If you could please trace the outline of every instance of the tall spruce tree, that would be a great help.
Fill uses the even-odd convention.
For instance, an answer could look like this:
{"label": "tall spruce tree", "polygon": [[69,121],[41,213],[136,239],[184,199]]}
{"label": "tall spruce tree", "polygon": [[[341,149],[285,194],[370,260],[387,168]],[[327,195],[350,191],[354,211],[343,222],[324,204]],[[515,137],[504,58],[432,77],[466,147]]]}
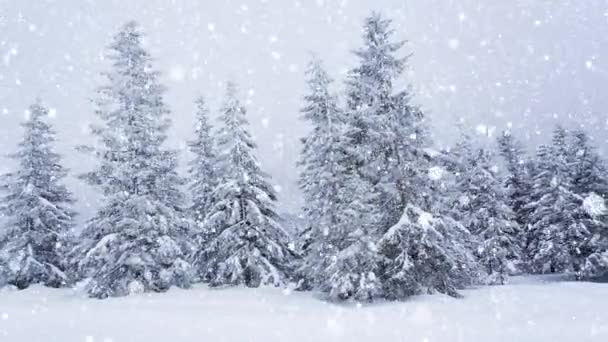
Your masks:
{"label": "tall spruce tree", "polygon": [[344,137],[345,125],[343,112],[338,108],[335,97],[329,91],[331,80],[323,69],[319,60],[315,59],[311,62],[307,71],[307,80],[309,93],[304,97],[305,105],[302,111],[302,117],[312,125],[311,133],[303,140],[303,150],[299,164],[301,168],[300,183],[305,199],[304,210],[311,226],[307,235],[307,247],[304,252],[304,260],[298,272],[302,280],[299,288],[320,290],[330,299],[341,300],[352,298],[359,300],[370,300],[378,295],[380,288],[379,280],[375,272],[378,262],[371,227],[365,223],[371,213],[372,203],[366,202],[367,196],[359,178],[355,176],[348,162],[348,139]]}
{"label": "tall spruce tree", "polygon": [[[471,274],[466,270],[474,260],[461,237],[467,234],[460,224],[450,217],[439,214],[430,216],[429,212],[436,200],[430,191],[433,187],[428,175],[433,163],[427,152],[430,144],[423,112],[411,102],[412,95],[410,89],[396,92],[395,85],[401,81],[408,57],[397,57],[404,42],[391,40],[394,32],[390,27],[391,22],[374,13],[365,20],[363,39],[364,47],[354,52],[360,61],[358,66],[350,72],[347,82],[347,135],[350,144],[349,149],[348,169],[352,169],[355,181],[363,197],[360,202],[372,205],[364,221],[355,223],[363,227],[379,265],[374,270],[380,289],[376,290],[376,295],[392,298],[402,298],[414,293],[403,289],[416,289],[425,288],[455,294],[453,290],[473,281]],[[438,232],[431,240],[424,239],[422,234],[431,226]],[[446,262],[424,256],[434,253],[445,255],[439,258]],[[408,258],[415,259],[416,268],[411,270]],[[434,264],[437,260],[444,268]],[[433,275],[431,269],[438,269]]]}
{"label": "tall spruce tree", "polygon": [[523,148],[521,143],[514,137],[510,131],[504,131],[497,139],[499,153],[502,157],[506,165],[506,176],[504,180],[504,186],[509,197],[509,203],[516,216],[516,220],[521,227],[525,227],[528,222],[528,217],[529,213],[526,209],[526,204],[530,202],[531,196],[531,173],[526,162]]}
{"label": "tall spruce tree", "polygon": [[210,209],[205,222],[205,229],[213,233],[204,253],[209,257],[206,262],[204,279],[213,286],[242,284],[251,287],[269,284],[278,286],[286,282],[290,273],[292,253],[289,247],[289,237],[279,222],[279,217],[274,208],[277,197],[275,192],[268,180],[268,175],[262,171],[254,155],[256,146],[247,129],[248,122],[245,116],[245,109],[238,100],[236,86],[230,82],[227,87],[226,99],[221,111],[220,119],[222,124],[217,137],[219,180],[213,194],[214,202]]}
{"label": "tall spruce tree", "polygon": [[303,208],[309,226],[302,237],[304,261],[298,272],[303,282],[300,286],[304,289],[316,288],[327,279],[325,273],[328,263],[345,236],[344,227],[339,226],[339,217],[342,211],[339,205],[350,201],[340,197],[347,176],[345,168],[341,161],[345,155],[343,138],[344,128],[343,112],[338,107],[336,98],[331,95],[329,87],[332,81],[323,69],[320,59],[314,58],[309,64],[306,73],[309,93],[304,97],[305,104],[301,111],[301,118],[309,123],[312,127],[310,134],[301,140],[303,147],[298,165],[301,169],[299,177],[299,185],[303,193],[305,204]]}
{"label": "tall spruce tree", "polygon": [[596,151],[595,147],[591,143],[589,136],[582,129],[572,132],[569,141],[569,156],[568,161],[572,179],[572,190],[577,194],[584,197],[588,196],[593,193],[608,201],[608,179],[606,167],[603,161]]}
{"label": "tall spruce tree", "polygon": [[392,21],[382,17],[379,13],[373,13],[370,17],[366,18],[363,31],[363,47],[355,51],[360,63],[349,73],[347,81],[347,110],[348,126],[347,135],[350,139],[350,153],[352,168],[361,180],[362,184],[370,189],[377,206],[383,206],[383,214],[380,218],[381,222],[371,222],[384,230],[398,221],[407,202],[416,191],[410,191],[416,186],[415,177],[426,172],[419,172],[425,165],[419,166],[422,160],[419,150],[427,144],[422,112],[412,104],[409,89],[402,91],[395,91],[395,84],[401,81],[408,58],[397,56],[405,42],[393,40],[394,31],[390,26]]}
{"label": "tall spruce tree", "polygon": [[75,214],[69,207],[74,202],[72,195],[62,183],[67,174],[67,170],[61,164],[60,156],[52,150],[55,139],[55,133],[49,124],[44,119],[50,111],[38,100],[29,107],[27,121],[21,125],[25,131],[17,152],[9,156],[18,162],[17,171],[2,176],[1,190],[6,193],[0,205],[0,214],[6,218],[4,225],[0,229],[0,286],[6,283],[22,289],[32,284],[40,283],[53,287],[65,286],[68,282],[68,278],[65,273],[66,263],[65,253],[69,240],[69,231],[72,226]]}
{"label": "tall spruce tree", "polygon": [[212,192],[217,184],[217,173],[215,169],[216,156],[215,145],[215,140],[212,134],[212,127],[209,121],[209,113],[203,98],[199,97],[196,101],[197,110],[196,113],[196,123],[195,136],[193,140],[189,141],[188,145],[194,157],[189,163],[189,189],[192,199],[191,212],[196,222],[202,223],[206,215],[213,200],[211,196]]}
{"label": "tall spruce tree", "polygon": [[[446,214],[452,217],[467,226],[470,212],[469,207],[470,202],[469,185],[474,172],[473,168],[476,164],[474,148],[474,144],[471,136],[463,131],[463,127],[459,127],[460,131],[460,138],[454,146],[445,151],[437,158],[437,162],[444,167],[450,174],[450,179],[451,183],[446,189],[449,196],[446,201],[442,201],[445,206],[439,210],[447,210]],[[476,245],[477,241],[472,241],[471,248],[477,249]]]}
{"label": "tall spruce tree", "polygon": [[604,162],[597,153],[588,135],[582,129],[572,132],[570,139],[570,152],[568,161],[572,179],[572,191],[579,196],[579,200],[585,209],[578,218],[589,228],[590,237],[581,248],[581,254],[586,257],[581,270],[579,270],[579,277],[585,279],[608,280],[608,231],[606,207],[606,202],[608,194],[608,181]]}
{"label": "tall spruce tree", "polygon": [[162,148],[170,123],[169,112],[163,101],[164,88],[158,83],[159,73],[152,68],[152,58],[142,46],[142,34],[136,22],[129,22],[115,35],[109,47],[108,59],[112,62],[112,69],[104,74],[107,82],[98,89],[96,113],[101,120],[101,125],[92,126],[92,132],[99,140],[98,146],[81,148],[90,152],[99,160],[96,169],[82,176],[89,184],[99,187],[104,196],[104,203],[83,231],[82,241],[75,254],[77,267],[82,277],[90,278],[86,289],[90,296],[101,298],[124,295],[134,292],[167,290],[171,286],[188,287],[190,282],[190,264],[185,261],[189,248],[187,238],[189,227],[182,211],[183,196],[178,187],[185,182],[176,174],[177,152]]}
{"label": "tall spruce tree", "polygon": [[375,227],[366,222],[374,220],[374,216],[378,215],[368,197],[367,188],[361,185],[356,178],[349,178],[343,185],[338,196],[343,199],[348,199],[340,204],[337,213],[338,224],[330,229],[335,230],[328,241],[334,247],[329,254],[325,255],[324,271],[317,275],[321,281],[317,288],[331,300],[347,300],[352,299],[362,301],[370,301],[382,296],[382,284],[379,275],[379,264],[380,260],[376,246],[376,239]]}
{"label": "tall spruce tree", "polygon": [[551,145],[540,146],[537,151],[537,158],[533,180],[532,201],[524,207],[530,211],[530,220],[527,232],[526,251],[527,258],[533,272],[539,273],[576,272],[580,270],[585,258],[584,246],[591,234],[588,218],[584,212],[581,198],[572,191],[572,179],[570,170],[567,131],[558,126],[554,131]]}
{"label": "tall spruce tree", "polygon": [[193,255],[192,262],[195,269],[197,279],[204,277],[206,270],[205,268],[208,256],[206,254],[206,245],[213,236],[213,232],[207,230],[204,226],[205,219],[214,202],[213,196],[213,192],[218,183],[218,171],[216,167],[217,160],[217,153],[215,143],[215,139],[212,133],[212,127],[209,121],[209,113],[203,98],[199,97],[196,101],[196,123],[195,136],[193,140],[189,141],[188,145],[194,157],[189,163],[189,167],[188,171],[189,177],[189,189],[191,197],[190,214],[194,219],[196,226],[193,232],[197,251]]}
{"label": "tall spruce tree", "polygon": [[396,92],[393,87],[404,70],[406,59],[396,56],[404,42],[392,42],[393,31],[390,27],[391,21],[383,18],[375,12],[365,20],[363,34],[363,48],[354,51],[360,62],[349,74],[347,81],[347,107],[345,115],[345,132],[344,136],[345,156],[340,162],[348,175],[346,183],[342,188],[345,200],[350,198],[350,203],[345,203],[346,211],[343,235],[349,238],[342,239],[329,269],[332,275],[324,290],[329,293],[331,298],[342,300],[352,298],[359,300],[369,300],[383,296],[383,281],[379,275],[382,257],[377,247],[377,241],[388,228],[398,220],[409,196],[422,193],[411,190],[417,183],[412,175],[420,170],[419,164],[411,160],[421,161],[420,154],[412,153],[419,150],[424,143],[423,127],[419,124],[423,117],[421,111],[410,103],[409,91]]}
{"label": "tall spruce tree", "polygon": [[582,249],[583,253],[586,257],[583,266],[576,276],[580,279],[587,279],[604,281],[608,281],[608,226],[606,223],[606,218],[608,215],[606,208],[605,199],[593,193],[583,200],[585,211],[588,216],[586,221],[589,225],[591,235]]}
{"label": "tall spruce tree", "polygon": [[518,241],[520,234],[518,225],[515,219],[515,215],[508,204],[508,199],[498,178],[496,166],[489,151],[481,148],[467,148],[466,166],[459,177],[458,185],[460,196],[458,203],[461,221],[468,230],[476,237],[477,247],[476,253],[482,266],[484,266],[488,275],[483,281],[489,284],[504,284],[509,274],[514,273],[521,258],[521,251]]}

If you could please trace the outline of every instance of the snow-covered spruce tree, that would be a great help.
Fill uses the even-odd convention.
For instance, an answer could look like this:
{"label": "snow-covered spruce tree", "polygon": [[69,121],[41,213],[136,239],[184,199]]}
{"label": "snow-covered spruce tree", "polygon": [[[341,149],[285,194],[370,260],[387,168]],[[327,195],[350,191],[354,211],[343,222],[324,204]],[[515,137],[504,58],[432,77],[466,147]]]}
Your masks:
{"label": "snow-covered spruce tree", "polygon": [[584,131],[580,130],[572,132],[570,139],[570,151],[568,163],[572,179],[572,191],[579,196],[585,210],[585,214],[578,218],[584,220],[589,229],[590,237],[581,249],[581,254],[588,255],[578,276],[584,279],[593,279],[608,280],[608,226],[606,222],[606,201],[608,193],[608,181],[604,162],[597,153],[591,144],[590,139]]}
{"label": "snow-covered spruce tree", "polygon": [[458,206],[462,224],[475,236],[478,243],[476,253],[480,262],[485,268],[488,276],[483,281],[488,284],[505,284],[508,275],[514,273],[521,258],[521,250],[517,240],[519,236],[519,226],[515,220],[515,215],[508,204],[508,199],[497,176],[497,169],[493,162],[490,152],[480,148],[470,150],[466,166],[459,178],[458,185],[460,196]]}
{"label": "snow-covered spruce tree", "polygon": [[69,207],[74,201],[71,194],[62,183],[68,171],[61,165],[60,156],[52,150],[55,139],[55,133],[51,127],[44,119],[49,113],[39,100],[29,107],[27,121],[22,124],[25,131],[23,139],[19,144],[19,151],[9,156],[19,162],[16,172],[3,175],[1,189],[5,194],[0,205],[0,214],[6,218],[5,226],[0,227],[0,287],[4,282],[22,289],[32,284],[40,283],[53,287],[59,287],[68,284],[68,278],[65,273],[66,261],[65,254],[75,213]]}
{"label": "snow-covered spruce tree", "polygon": [[215,145],[215,141],[211,131],[212,127],[209,122],[209,114],[203,98],[199,97],[196,101],[197,110],[196,115],[196,123],[195,138],[188,143],[191,152],[193,153],[194,157],[190,162],[188,171],[189,175],[189,190],[192,198],[191,213],[197,223],[202,223],[213,201],[211,197],[212,192],[217,184],[217,173],[215,169],[216,156]]}
{"label": "snow-covered spruce tree", "polygon": [[[450,183],[446,185],[446,194],[448,197],[441,201],[443,208],[441,206],[437,209],[443,212],[466,225],[470,212],[468,208],[470,201],[467,191],[471,176],[473,172],[472,168],[476,164],[473,142],[471,136],[463,131],[463,127],[459,127],[460,133],[460,138],[454,146],[444,151],[435,158],[436,162],[447,171],[450,178],[443,177],[442,181],[449,181]],[[471,241],[471,248],[477,249],[476,241]]]}
{"label": "snow-covered spruce tree", "polygon": [[326,293],[329,299],[342,301],[352,299],[360,301],[371,301],[383,295],[382,284],[379,273],[379,265],[380,259],[376,245],[377,241],[375,227],[367,223],[379,216],[370,200],[367,188],[351,178],[341,190],[340,198],[351,198],[348,202],[344,203],[338,214],[339,225],[331,229],[338,229],[341,238],[331,241],[337,247],[335,252],[329,256],[329,263],[319,277],[325,276],[318,288],[322,293]]}
{"label": "snow-covered spruce tree", "polygon": [[463,167],[461,157],[457,151],[427,152],[429,168],[425,180],[417,190],[421,193],[427,193],[426,198],[422,205],[416,205],[416,200],[408,203],[400,220],[383,235],[378,244],[383,260],[381,270],[384,292],[384,296],[390,299],[402,299],[415,294],[438,292],[459,296],[457,290],[478,283],[483,270],[473,253],[478,244],[475,236],[470,233],[460,221],[460,214],[455,206],[461,196],[457,182],[460,178],[459,170]]}
{"label": "snow-covered spruce tree", "polygon": [[[422,117],[417,108],[409,105],[409,96],[408,92],[394,93],[393,84],[402,73],[406,59],[394,56],[403,44],[389,41],[393,31],[389,29],[390,21],[375,13],[365,20],[363,37],[364,47],[354,52],[361,63],[350,72],[347,82],[348,104],[345,116],[345,132],[341,141],[345,153],[340,157],[339,164],[345,174],[339,187],[343,201],[336,210],[341,217],[341,224],[334,229],[340,237],[334,246],[335,251],[326,270],[331,276],[319,288],[333,299],[344,300],[348,299],[367,300],[382,296],[382,281],[379,276],[380,257],[375,243],[387,227],[397,221],[404,206],[402,193],[397,189],[406,185],[404,179],[395,176],[410,171],[402,161],[397,162],[397,146],[401,142],[400,138],[414,136],[413,122],[408,122],[413,116]],[[416,146],[415,138],[408,141],[411,146]],[[398,126],[406,121],[410,126]],[[392,121],[395,116],[400,120]],[[391,174],[394,169],[399,172]]]}
{"label": "snow-covered spruce tree", "polygon": [[[384,231],[398,220],[405,204],[403,200],[404,189],[397,189],[396,175],[401,176],[406,168],[399,169],[397,174],[391,174],[392,168],[398,163],[396,145],[404,137],[408,137],[414,133],[411,128],[413,122],[407,122],[408,126],[402,127],[399,133],[396,126],[404,123],[413,116],[410,112],[418,109],[409,106],[409,94],[405,92],[396,93],[394,85],[401,77],[408,58],[397,56],[404,42],[400,41],[393,41],[394,30],[390,28],[391,20],[385,19],[378,13],[373,13],[364,20],[362,40],[364,45],[353,52],[359,61],[357,66],[350,71],[346,83],[347,90],[346,135],[349,139],[347,168],[353,171],[353,179],[368,197],[364,202],[371,203],[379,215],[368,215],[366,222],[359,223],[368,226],[373,239],[378,239]],[[403,115],[403,120],[391,121],[399,115]],[[398,179],[399,185],[404,186],[402,179]],[[416,141],[411,138],[412,147]],[[372,221],[375,216],[379,220]],[[405,165],[400,161],[401,166]]]}
{"label": "snow-covered spruce tree", "polygon": [[[411,103],[411,91],[395,91],[394,85],[400,81],[408,59],[395,56],[404,43],[390,41],[394,32],[390,27],[391,22],[374,13],[364,22],[364,47],[355,52],[361,63],[350,72],[348,80],[347,134],[349,141],[347,169],[353,171],[353,181],[364,196],[360,203],[371,205],[370,214],[364,216],[365,221],[353,223],[364,227],[379,264],[374,271],[382,288],[375,295],[391,298],[404,298],[423,288],[441,291],[455,295],[454,289],[468,285],[474,281],[473,273],[468,271],[475,262],[462,237],[468,234],[458,222],[440,213],[432,216],[429,212],[436,200],[430,191],[433,187],[428,176],[432,162],[426,152],[430,144],[422,110]],[[442,235],[428,244],[416,234],[420,227],[417,216],[421,213],[427,213]],[[443,251],[445,258],[455,262],[434,274],[424,271],[437,268],[433,257],[423,257],[430,249]],[[412,271],[405,259],[416,258],[416,270]],[[404,216],[410,218],[402,225]],[[407,289],[418,289],[412,292]]]}
{"label": "snow-covered spruce tree", "polygon": [[205,254],[207,256],[204,279],[214,286],[243,284],[249,287],[256,287],[262,285],[281,285],[286,282],[290,273],[292,252],[288,246],[289,236],[279,223],[279,218],[274,209],[276,194],[268,179],[268,175],[262,171],[254,155],[256,146],[248,130],[245,109],[238,100],[236,86],[229,82],[225,101],[220,114],[222,125],[217,135],[218,157],[218,184],[213,193],[214,202],[209,211],[203,228],[213,233],[212,239],[207,243]]}
{"label": "snow-covered spruce tree", "polygon": [[190,266],[185,257],[189,251],[187,237],[190,229],[182,211],[183,196],[178,187],[185,182],[176,174],[177,152],[162,148],[170,122],[163,98],[164,89],[158,82],[159,73],[152,68],[150,55],[142,46],[142,35],[136,22],[129,22],[115,35],[109,47],[108,59],[112,62],[112,69],[104,74],[107,82],[97,90],[96,111],[102,125],[92,126],[92,132],[99,140],[99,144],[92,147],[81,147],[83,151],[92,153],[98,160],[98,166],[92,171],[81,176],[90,184],[99,188],[104,196],[104,203],[84,229],[81,242],[74,254],[75,262],[81,277],[89,279],[86,289],[90,296],[100,298],[126,295],[133,292],[150,291],[163,291],[172,286],[188,287],[190,283]]}
{"label": "snow-covered spruce tree", "polygon": [[394,85],[400,81],[407,62],[407,57],[398,57],[399,51],[405,42],[392,40],[395,31],[390,28],[391,21],[374,12],[370,17],[366,18],[363,29],[363,47],[355,51],[360,63],[349,73],[347,81],[347,136],[350,140],[349,153],[353,170],[375,196],[376,206],[383,208],[380,222],[372,223],[378,225],[380,233],[398,221],[408,200],[406,197],[419,193],[410,188],[416,187],[414,178],[426,172],[419,172],[425,165],[419,165],[422,160],[420,150],[427,144],[422,112],[410,102],[411,95],[408,89],[396,92]]}
{"label": "snow-covered spruce tree", "polygon": [[530,220],[527,233],[526,250],[526,255],[532,271],[536,273],[546,273],[575,272],[579,271],[586,256],[582,249],[590,236],[590,225],[594,222],[589,220],[582,205],[582,198],[571,191],[572,181],[568,163],[567,131],[558,126],[554,131],[551,146],[543,145],[538,148],[535,169],[535,174],[533,178],[532,201],[526,205],[526,210],[530,210]]}
{"label": "snow-covered spruce tree", "polygon": [[430,202],[429,211],[439,215],[447,215],[459,221],[462,220],[461,213],[458,209],[458,205],[461,194],[458,185],[459,178],[463,171],[464,165],[458,152],[452,148],[437,151],[433,151],[429,158],[432,158],[432,162],[427,173],[427,176],[431,182],[429,191],[432,195],[433,201]]}
{"label": "snow-covered spruce tree", "polygon": [[195,223],[195,229],[193,229],[194,241],[197,250],[192,257],[192,263],[196,270],[196,279],[204,276],[207,258],[205,253],[206,245],[213,235],[213,232],[207,231],[204,227],[204,221],[206,216],[214,202],[212,195],[217,185],[216,152],[215,139],[212,134],[212,127],[209,121],[209,114],[203,98],[199,97],[195,102],[197,107],[195,136],[193,140],[189,141],[188,145],[194,157],[189,163],[188,175],[189,189],[191,199],[191,203],[189,212]]}
{"label": "snow-covered spruce tree", "polygon": [[589,217],[588,221],[593,228],[590,229],[592,236],[587,240],[582,252],[588,254],[582,267],[577,276],[580,279],[586,279],[608,282],[608,227],[606,223],[606,217],[608,213],[606,209],[605,199],[593,193],[584,199],[583,203],[586,212]]}
{"label": "snow-covered spruce tree", "polygon": [[608,201],[608,178],[605,164],[591,143],[589,136],[582,129],[572,132],[569,141],[569,153],[568,162],[572,180],[572,191],[581,196],[586,197],[593,193]]}
{"label": "snow-covered spruce tree", "polygon": [[588,280],[600,281],[604,282],[608,282],[608,244],[606,241],[607,238],[604,236],[601,244],[602,248],[600,248],[595,252],[586,258],[584,265],[580,273],[577,275],[579,279]]}
{"label": "snow-covered spruce tree", "polygon": [[416,294],[439,292],[455,297],[459,297],[457,290],[476,283],[479,275],[478,265],[470,249],[465,242],[471,235],[462,224],[448,216],[429,212],[424,210],[419,207],[408,204],[404,210],[403,217],[383,235],[378,244],[381,255],[386,259],[381,268],[384,296],[390,299],[403,299]]}
{"label": "snow-covered spruce tree", "polygon": [[504,186],[509,197],[509,204],[515,213],[517,222],[521,227],[525,227],[528,222],[528,218],[529,212],[525,209],[525,205],[530,202],[532,185],[531,184],[531,174],[525,159],[525,154],[521,143],[514,137],[510,131],[505,131],[497,138],[498,149],[500,154],[504,160],[506,167],[506,176],[504,180]]}
{"label": "snow-covered spruce tree", "polygon": [[354,176],[348,168],[348,139],[344,137],[344,117],[329,89],[331,80],[323,69],[319,60],[313,59],[307,71],[307,80],[309,92],[305,97],[305,105],[302,110],[302,118],[310,123],[312,127],[310,134],[303,140],[303,149],[299,164],[301,170],[299,183],[304,194],[306,204],[304,208],[310,227],[306,235],[307,245],[304,251],[304,260],[298,271],[301,289],[314,289],[325,293],[330,300],[342,300],[353,298],[360,300],[370,300],[378,295],[380,287],[379,280],[376,274],[377,259],[371,227],[364,223],[370,218],[372,207],[358,177]]}
{"label": "snow-covered spruce tree", "polygon": [[347,177],[345,168],[340,162],[344,155],[343,137],[344,129],[343,114],[338,107],[336,99],[330,92],[329,87],[332,81],[322,67],[321,61],[315,57],[310,63],[306,71],[308,89],[309,93],[304,97],[305,104],[301,111],[301,118],[313,126],[308,136],[302,139],[302,150],[298,165],[301,170],[299,176],[299,185],[303,193],[305,203],[303,209],[309,226],[302,237],[304,262],[298,271],[301,281],[300,288],[305,289],[318,288],[321,283],[326,281],[325,272],[330,259],[344,239],[344,227],[339,227],[340,204],[350,202],[350,200],[339,198],[341,188]]}

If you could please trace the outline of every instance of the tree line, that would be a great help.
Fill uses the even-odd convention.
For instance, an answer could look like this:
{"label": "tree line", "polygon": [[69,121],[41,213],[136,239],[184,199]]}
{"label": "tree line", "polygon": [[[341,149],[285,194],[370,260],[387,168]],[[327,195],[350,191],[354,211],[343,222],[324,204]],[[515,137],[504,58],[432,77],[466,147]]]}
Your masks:
{"label": "tree line", "polygon": [[90,126],[97,143],[76,148],[98,161],[92,170],[78,177],[99,190],[103,203],[78,236],[72,233],[75,224],[74,197],[62,182],[69,172],[61,164],[61,157],[52,150],[56,134],[46,119],[48,110],[39,99],[29,107],[24,136],[12,157],[19,163],[15,171],[2,175],[0,212],[5,221],[0,229],[0,284],[24,288],[36,283],[59,288],[82,282],[90,297],[101,298],[151,291],[164,291],[173,286],[186,288],[199,281],[214,286],[244,285],[250,287],[295,285],[298,290],[316,291],[331,300],[403,299],[416,294],[439,292],[459,297],[458,290],[475,284],[504,284],[512,274],[570,273],[581,279],[600,279],[608,274],[608,230],[604,203],[608,192],[608,181],[605,165],[585,132],[556,127],[550,143],[538,147],[535,156],[527,156],[520,141],[508,130],[498,137],[495,149],[483,147],[463,130],[460,141],[449,149],[434,151],[424,110],[413,103],[411,87],[399,88],[408,59],[399,53],[405,42],[394,40],[390,21],[375,12],[364,20],[362,46],[354,52],[359,62],[346,76],[344,99],[332,93],[332,80],[317,57],[313,58],[306,72],[307,90],[301,116],[312,128],[302,140],[298,181],[304,197],[303,215],[307,224],[295,235],[286,230],[278,211],[277,194],[255,156],[256,145],[248,129],[248,121],[235,84],[228,82],[217,128],[211,123],[209,110],[203,97],[196,99],[196,130],[188,146],[193,155],[185,177],[177,173],[178,151],[163,148],[171,122],[158,72],[153,68],[151,55],[142,47],[143,34],[135,22],[126,23],[114,37],[107,50],[111,66],[96,94],[94,108],[100,123]]}

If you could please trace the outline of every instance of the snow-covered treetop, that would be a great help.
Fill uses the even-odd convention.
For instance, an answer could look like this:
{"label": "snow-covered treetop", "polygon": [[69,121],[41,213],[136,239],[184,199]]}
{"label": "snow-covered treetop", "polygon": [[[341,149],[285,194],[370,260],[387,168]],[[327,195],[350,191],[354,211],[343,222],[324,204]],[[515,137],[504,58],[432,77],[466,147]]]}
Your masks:
{"label": "snow-covered treetop", "polygon": [[107,77],[107,82],[98,89],[98,95],[95,100],[97,115],[104,121],[101,126],[92,126],[92,133],[99,137],[101,143],[99,147],[85,149],[93,152],[103,162],[98,169],[85,175],[84,178],[92,184],[101,186],[105,194],[112,194],[121,192],[141,195],[151,194],[176,206],[181,200],[181,196],[175,185],[183,183],[174,170],[177,165],[177,155],[175,151],[166,150],[162,148],[170,124],[169,111],[164,103],[163,95],[165,90],[158,80],[160,74],[152,68],[152,59],[142,45],[143,35],[135,22],[129,22],[114,36],[107,55],[112,64],[111,70],[102,74]]}
{"label": "snow-covered treetop", "polygon": [[55,132],[49,124],[43,119],[48,117],[49,111],[42,103],[41,99],[36,99],[35,103],[30,106],[27,111],[27,120],[21,125],[24,129],[24,135],[17,152],[9,155],[10,158],[18,160],[20,166],[17,172],[8,174],[5,178],[13,180],[4,184],[5,189],[17,196],[19,192],[25,191],[31,195],[46,197],[47,202],[62,201],[66,203],[73,203],[71,195],[67,188],[59,183],[67,174],[68,170],[60,165],[61,156],[54,152],[52,144],[55,140]]}
{"label": "snow-covered treetop", "polygon": [[405,41],[391,41],[392,36],[395,32],[390,27],[392,20],[384,19],[380,14],[375,12],[370,17],[366,18],[363,31],[363,47],[354,51],[355,55],[360,58],[360,65],[351,71],[347,83],[350,88],[348,102],[349,107],[354,109],[366,105],[372,107],[381,103],[392,95],[395,79],[402,74],[408,57],[399,58],[394,54],[404,45]]}
{"label": "snow-covered treetop", "polygon": [[[264,188],[272,200],[276,199],[276,195],[272,187],[268,185],[264,179],[268,175],[260,169],[259,163],[254,155],[253,150],[257,147],[251,135],[247,129],[249,123],[246,117],[246,110],[241,104],[237,96],[237,88],[236,84],[232,82],[228,82],[226,89],[226,95],[219,119],[223,124],[218,133],[219,163],[225,166],[224,171],[230,173],[224,176],[234,179],[239,179],[245,182],[252,182],[259,185],[265,184]],[[260,179],[248,179],[251,177],[257,177],[260,176]],[[230,157],[233,160],[225,160]]]}
{"label": "snow-covered treetop", "polygon": [[306,71],[306,75],[308,90],[307,94],[304,98],[306,105],[301,111],[303,113],[302,117],[307,120],[318,123],[323,122],[329,123],[337,119],[335,116],[340,112],[337,106],[337,99],[330,92],[329,86],[333,81],[324,69],[321,60],[314,55],[313,58],[309,63]]}

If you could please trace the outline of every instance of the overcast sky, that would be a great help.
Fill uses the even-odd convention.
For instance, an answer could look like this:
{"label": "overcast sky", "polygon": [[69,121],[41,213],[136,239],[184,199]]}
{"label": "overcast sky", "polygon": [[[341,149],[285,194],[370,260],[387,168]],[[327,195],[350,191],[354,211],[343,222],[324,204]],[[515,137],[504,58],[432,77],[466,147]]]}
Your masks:
{"label": "overcast sky", "polygon": [[[431,122],[437,146],[447,144],[457,135],[454,124],[460,120],[473,130],[513,128],[531,147],[545,140],[554,123],[560,122],[570,127],[584,125],[594,136],[598,145],[606,151],[608,63],[608,0],[544,0],[324,0],[189,1],[115,0],[0,0],[0,153],[12,152],[20,135],[19,123],[24,117],[24,109],[39,95],[54,111],[53,121],[59,133],[59,150],[66,155],[65,162],[75,173],[89,169],[91,161],[73,151],[73,146],[92,141],[86,129],[93,117],[90,102],[100,81],[99,72],[109,67],[102,58],[105,48],[118,27],[126,21],[136,19],[147,33],[146,43],[168,88],[166,99],[172,111],[173,124],[169,145],[180,148],[193,133],[194,99],[199,94],[206,96],[213,110],[218,108],[226,79],[239,82],[241,95],[248,108],[252,131],[258,142],[260,160],[281,190],[281,203],[291,211],[299,206],[295,164],[299,150],[299,139],[307,130],[298,118],[305,84],[303,72],[311,50],[324,58],[327,69],[336,80],[334,91],[341,92],[344,73],[356,63],[350,51],[360,45],[362,19],[376,9],[394,20],[397,38],[410,41],[403,53],[412,53],[407,79],[416,91],[416,102],[424,107]],[[69,184],[80,200],[79,208],[85,219],[96,205],[95,191],[70,178]],[[5,159],[0,159],[0,173],[12,165]]]}

